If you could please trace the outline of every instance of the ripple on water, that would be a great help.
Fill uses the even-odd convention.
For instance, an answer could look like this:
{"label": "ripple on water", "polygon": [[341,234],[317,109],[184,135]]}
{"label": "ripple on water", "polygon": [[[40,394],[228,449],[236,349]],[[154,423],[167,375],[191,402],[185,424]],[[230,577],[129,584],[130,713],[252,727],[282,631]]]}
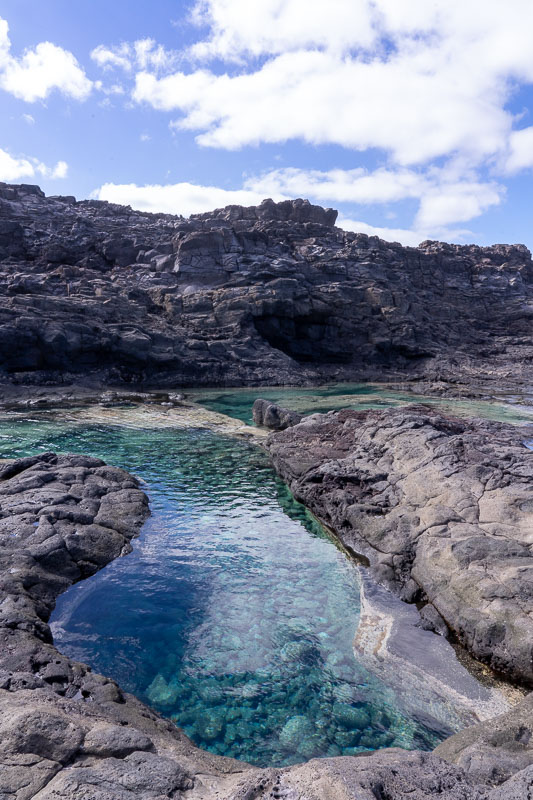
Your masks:
{"label": "ripple on water", "polygon": [[389,746],[432,748],[443,735],[411,719],[394,693],[355,659],[352,644],[359,617],[358,572],[275,476],[264,454],[252,445],[205,431],[125,428],[115,426],[70,424],[37,418],[28,421],[15,415],[0,425],[0,457],[49,450],[86,452],[132,471],[145,481],[153,512],[131,554],[66,592],[59,600],[53,618],[54,635],[60,650],[117,680],[124,687],[179,724],[195,742],[213,752],[242,759],[258,765],[287,765],[318,756],[348,754]]}

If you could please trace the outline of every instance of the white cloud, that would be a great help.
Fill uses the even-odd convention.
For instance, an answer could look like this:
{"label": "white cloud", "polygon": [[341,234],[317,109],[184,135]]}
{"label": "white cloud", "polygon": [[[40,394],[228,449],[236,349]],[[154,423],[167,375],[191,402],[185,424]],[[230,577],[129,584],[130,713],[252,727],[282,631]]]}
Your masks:
{"label": "white cloud", "polygon": [[65,178],[67,176],[68,166],[66,162],[60,161],[53,167],[49,167],[35,158],[24,156],[17,157],[11,155],[6,151],[0,148],[0,180],[6,182],[29,178],[33,178],[39,175],[46,178],[57,179]]}
{"label": "white cloud", "polygon": [[462,183],[445,183],[430,190],[422,196],[419,210],[414,224],[420,228],[433,229],[446,226],[453,223],[468,221],[480,215],[489,208],[500,203],[503,188],[494,184],[471,182],[466,181]]}
{"label": "white cloud", "polygon": [[86,100],[92,89],[92,82],[88,79],[72,53],[49,42],[41,42],[33,49],[27,49],[19,59],[10,54],[9,28],[6,20],[0,18],[0,88],[27,102],[33,102],[44,99],[55,89],[70,97],[79,100]]}
{"label": "white cloud", "polygon": [[158,77],[149,66],[137,73],[133,99],[163,111],[178,111],[183,115],[174,121],[174,128],[195,131],[200,145],[230,149],[297,138],[311,144],[336,144],[356,150],[382,148],[396,164],[412,165],[462,152],[473,166],[505,151],[514,120],[505,106],[517,82],[533,82],[533,53],[528,36],[533,24],[533,4],[528,0],[510,0],[503,14],[500,5],[482,0],[408,0],[331,0],[325,5],[304,0],[198,0],[193,17],[209,28],[208,35],[191,48],[197,59],[219,58],[242,65],[240,70],[194,69]]}
{"label": "white cloud", "polygon": [[113,84],[108,86],[98,85],[101,82],[97,82],[98,87],[104,94],[108,95],[122,95],[126,92],[123,86],[119,84]]}
{"label": "white cloud", "polygon": [[371,172],[363,169],[345,170],[337,169],[326,171],[285,168],[270,171],[259,176],[246,178],[244,188],[268,196],[306,197],[321,203],[385,204],[411,199],[419,200],[420,204],[415,221],[416,230],[439,231],[449,225],[470,220],[478,216],[491,206],[499,204],[504,188],[493,182],[479,182],[462,167],[452,164],[446,168],[417,171],[403,168],[393,169],[380,168]]}
{"label": "white cloud", "polygon": [[249,206],[259,204],[265,197],[250,190],[228,190],[213,186],[204,186],[183,182],[175,184],[139,186],[135,184],[120,184],[106,183],[94,192],[92,196],[98,199],[120,204],[129,205],[138,210],[153,212],[161,212],[186,216],[196,213],[210,211],[218,207],[234,204]]}
{"label": "white cloud", "polygon": [[183,116],[175,122],[176,127],[200,132],[196,139],[200,145],[230,149],[263,142],[276,143],[299,139],[311,144],[336,144],[359,150],[378,148],[388,151],[396,162],[405,165],[419,163],[457,151],[469,152],[477,160],[497,151],[510,130],[512,118],[502,107],[500,95],[459,79],[461,70],[441,68],[438,63],[430,70],[413,55],[398,56],[385,63],[338,57],[327,52],[300,51],[281,55],[267,62],[255,72],[233,76],[200,70],[188,74],[179,72],[160,78],[145,70],[137,74],[133,99],[164,111],[180,110]]}
{"label": "white cloud", "polygon": [[199,58],[218,56],[229,59],[237,59],[244,55],[256,56],[277,54],[302,48],[323,48],[343,51],[357,46],[367,48],[374,43],[376,36],[372,23],[374,15],[372,5],[366,0],[331,0],[327,3],[313,2],[306,0],[256,0],[252,3],[247,0],[201,0],[196,4],[193,14],[193,21],[210,27],[210,35],[207,40],[198,43],[191,48],[193,55]]}
{"label": "white cloud", "polygon": [[68,171],[68,164],[64,161],[59,161],[56,165],[47,176],[56,179],[62,179],[67,177]]}
{"label": "white cloud", "polygon": [[292,197],[311,197],[321,202],[354,203],[381,203],[394,202],[408,198],[419,198],[432,182],[425,175],[408,169],[389,169],[381,168],[371,172],[362,168],[350,170],[334,169],[327,171],[283,168],[269,171],[259,176],[247,178],[245,188],[267,195],[280,194]]}
{"label": "white cloud", "polygon": [[124,42],[117,46],[107,46],[102,44],[93,49],[90,55],[93,61],[101,68],[105,70],[121,69],[128,73],[134,69],[145,70],[151,69],[158,73],[167,71],[176,66],[180,57],[176,51],[171,51],[158,44],[151,37],[130,42]]}
{"label": "white cloud", "polygon": [[131,49],[130,44],[124,43],[120,45],[112,48],[100,45],[93,49],[90,55],[97,65],[104,69],[108,69],[119,68],[129,72],[132,68]]}
{"label": "white cloud", "polygon": [[0,148],[0,180],[5,181],[11,181],[33,176],[36,173],[33,165],[27,158],[14,158],[4,150]]}
{"label": "white cloud", "polygon": [[22,114],[22,117],[27,124],[32,126],[35,124],[35,120],[33,116],[30,114],[24,113],[26,114]]}
{"label": "white cloud", "polygon": [[511,173],[527,168],[533,167],[533,127],[529,127],[512,133],[509,140],[509,151],[502,165],[505,171]]}

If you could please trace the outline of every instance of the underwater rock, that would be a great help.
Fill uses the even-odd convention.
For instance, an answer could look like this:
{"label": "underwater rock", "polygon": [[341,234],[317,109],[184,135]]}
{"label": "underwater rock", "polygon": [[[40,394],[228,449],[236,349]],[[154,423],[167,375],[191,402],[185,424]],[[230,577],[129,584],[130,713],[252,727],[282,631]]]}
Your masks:
{"label": "underwater rock", "polygon": [[205,712],[198,715],[196,719],[195,727],[198,735],[203,741],[210,742],[219,737],[223,730],[225,721],[225,712],[221,709],[214,710],[209,713]]}
{"label": "underwater rock", "polygon": [[320,663],[321,657],[320,651],[314,644],[304,641],[293,641],[289,642],[283,646],[280,652],[281,659],[286,662],[295,662],[308,665],[312,665]]}
{"label": "underwater rock", "polygon": [[179,688],[169,686],[163,675],[158,674],[154,679],[146,691],[146,695],[150,703],[158,707],[163,708],[174,706],[179,696]]}
{"label": "underwater rock", "polygon": [[282,746],[291,751],[296,751],[303,740],[309,737],[313,734],[313,727],[310,721],[306,716],[297,715],[290,718],[286,723],[280,733],[279,739]]}
{"label": "underwater rock", "polygon": [[345,703],[334,703],[332,710],[333,717],[342,726],[350,730],[361,730],[368,726],[370,722],[370,717],[363,709],[359,708],[353,707]]}

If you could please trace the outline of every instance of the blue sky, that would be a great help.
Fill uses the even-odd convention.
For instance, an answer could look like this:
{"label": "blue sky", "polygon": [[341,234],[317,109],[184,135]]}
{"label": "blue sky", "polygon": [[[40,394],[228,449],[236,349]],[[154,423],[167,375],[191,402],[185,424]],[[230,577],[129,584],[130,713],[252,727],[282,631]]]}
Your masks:
{"label": "blue sky", "polygon": [[478,243],[523,242],[532,248],[531,199],[533,156],[533,3],[525,0],[473,0],[246,0],[112,0],[0,0],[0,181],[39,183],[48,194],[75,194],[78,198],[99,197],[143,209],[188,214],[235,202],[250,204],[269,196],[278,199],[301,196],[340,210],[340,225],[413,245],[426,238]]}

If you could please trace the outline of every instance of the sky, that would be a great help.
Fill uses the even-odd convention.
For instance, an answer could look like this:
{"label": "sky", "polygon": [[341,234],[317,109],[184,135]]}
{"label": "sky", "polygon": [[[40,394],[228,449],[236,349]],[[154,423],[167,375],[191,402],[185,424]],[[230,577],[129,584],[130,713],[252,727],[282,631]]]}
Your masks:
{"label": "sky", "polygon": [[71,0],[0,0],[0,181],[39,184],[46,193],[107,200],[146,210],[188,215],[235,203],[252,206],[268,196],[276,200],[299,197],[339,210],[339,226],[415,246],[425,239],[484,244],[521,242],[533,249],[532,207],[533,169],[533,3],[529,0],[391,0]]}

